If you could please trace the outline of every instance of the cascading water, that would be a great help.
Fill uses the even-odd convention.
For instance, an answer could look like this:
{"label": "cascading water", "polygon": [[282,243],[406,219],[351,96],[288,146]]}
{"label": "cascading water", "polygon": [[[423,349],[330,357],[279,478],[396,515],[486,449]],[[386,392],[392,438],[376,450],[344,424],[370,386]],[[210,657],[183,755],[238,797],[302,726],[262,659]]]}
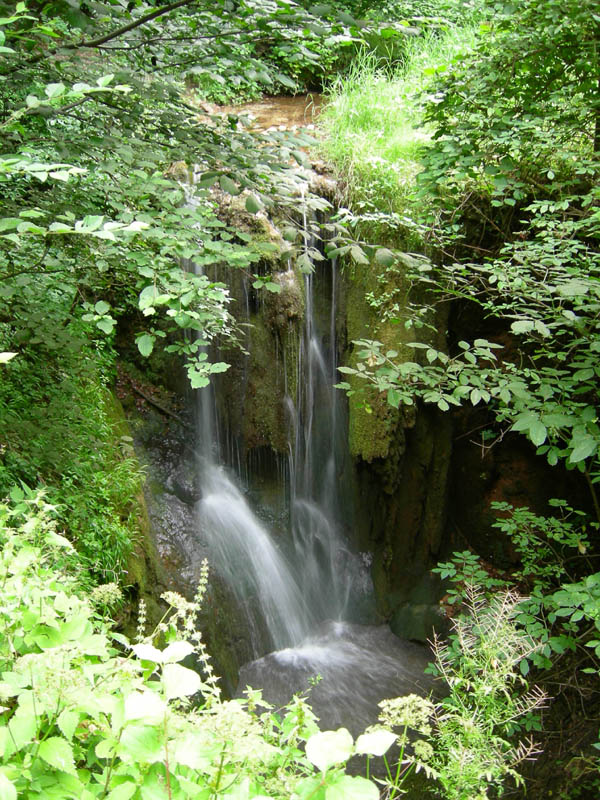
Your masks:
{"label": "cascading water", "polygon": [[[284,703],[294,691],[304,689],[308,679],[318,673],[325,677],[312,697],[322,718],[356,729],[375,720],[377,699],[423,687],[422,671],[428,657],[419,646],[401,642],[386,628],[351,623],[369,607],[372,590],[367,563],[347,544],[352,525],[352,503],[348,491],[349,465],[345,396],[334,389],[338,362],[336,328],[338,277],[335,263],[318,262],[313,273],[304,276],[304,314],[295,367],[295,397],[286,389],[283,402],[288,425],[288,468],[282,471],[280,494],[287,496],[288,535],[275,535],[251,507],[239,466],[239,446],[233,447],[235,436],[225,430],[218,417],[213,387],[198,392],[198,472],[201,497],[196,504],[198,543],[207,543],[209,564],[229,588],[244,619],[256,660],[241,669],[240,685],[262,686],[267,700]],[[307,246],[312,246],[305,214],[304,235]],[[228,453],[221,452],[219,439],[228,443]],[[283,352],[285,377],[290,367]]]}
{"label": "cascading water", "polygon": [[337,269],[333,260],[327,277],[331,283],[328,315],[316,315],[315,310],[315,273],[304,275],[305,315],[298,362],[298,391],[293,416],[293,446],[290,450],[291,520],[296,562],[301,567],[300,578],[303,595],[309,598],[314,617],[319,620],[348,618],[350,594],[363,597],[370,589],[368,575],[358,556],[350,551],[343,535],[341,486],[344,479],[344,461],[347,457],[345,397],[333,387],[337,380],[336,313]]}
{"label": "cascading water", "polygon": [[[339,486],[346,447],[344,396],[335,390],[337,359],[335,330],[337,275],[334,262],[327,279],[331,286],[328,308],[321,318],[315,312],[315,275],[304,275],[305,313],[296,366],[297,397],[284,397],[289,419],[289,448],[288,471],[289,513],[292,544],[284,555],[263,523],[251,508],[240,487],[242,476],[226,469],[219,439],[220,429],[213,386],[198,392],[198,468],[201,498],[197,504],[197,523],[201,535],[209,544],[211,564],[232,591],[248,625],[255,654],[300,644],[322,620],[346,618],[350,592],[363,595],[371,589],[368,574],[359,557],[350,551],[342,535]],[[307,218],[304,214],[304,234],[307,245],[314,246],[309,236]]]}
{"label": "cascading water", "polygon": [[209,545],[211,564],[219,573],[233,593],[250,631],[250,639],[255,656],[267,649],[278,649],[302,641],[314,623],[299,587],[286,560],[274,543],[267,530],[250,507],[239,486],[240,477],[228,472],[224,465],[218,434],[219,428],[213,386],[199,392],[197,410],[198,471],[201,496],[196,508],[198,528]]}

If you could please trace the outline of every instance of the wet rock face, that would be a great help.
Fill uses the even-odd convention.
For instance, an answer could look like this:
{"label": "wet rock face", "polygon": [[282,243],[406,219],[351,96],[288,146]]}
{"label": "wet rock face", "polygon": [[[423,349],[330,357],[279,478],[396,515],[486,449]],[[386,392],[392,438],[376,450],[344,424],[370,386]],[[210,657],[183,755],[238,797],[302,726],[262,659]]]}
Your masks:
{"label": "wet rock face", "polygon": [[491,425],[484,411],[466,410],[457,416],[449,496],[450,529],[454,549],[463,549],[468,546],[485,559],[502,568],[507,568],[516,563],[517,557],[510,542],[493,524],[500,514],[492,508],[493,501],[506,502],[516,507],[528,506],[535,514],[543,515],[555,513],[547,501],[553,498],[566,498],[575,508],[588,509],[590,501],[587,489],[577,471],[567,471],[558,466],[551,467],[535,453],[535,448],[521,435],[513,433],[504,437],[502,441],[489,448],[480,434]]}

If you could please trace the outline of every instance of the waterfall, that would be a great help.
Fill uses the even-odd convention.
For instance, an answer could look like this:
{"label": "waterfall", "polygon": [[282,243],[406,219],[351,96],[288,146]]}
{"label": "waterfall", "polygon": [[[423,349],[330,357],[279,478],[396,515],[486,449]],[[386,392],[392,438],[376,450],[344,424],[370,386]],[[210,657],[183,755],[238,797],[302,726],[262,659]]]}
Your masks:
{"label": "waterfall", "polygon": [[[213,386],[198,391],[198,469],[201,497],[196,507],[198,534],[208,543],[210,564],[233,593],[249,630],[255,655],[300,644],[324,621],[348,619],[350,594],[365,595],[370,591],[370,580],[364,563],[347,546],[341,511],[343,503],[340,488],[343,483],[347,443],[345,397],[334,389],[337,365],[336,314],[338,277],[335,262],[317,262],[314,272],[304,275],[304,315],[296,365],[296,397],[286,394],[283,401],[288,420],[288,455],[287,486],[289,497],[289,535],[278,540],[251,507],[244,492],[242,471],[225,468],[224,463],[236,464],[230,453],[221,453],[220,437],[232,451],[231,436],[227,431],[221,434]],[[305,213],[304,234],[307,247],[314,247]],[[327,288],[323,303],[316,291],[315,283]]]}
{"label": "waterfall", "polygon": [[198,450],[197,465],[201,498],[196,505],[197,528],[209,546],[211,564],[235,596],[240,611],[245,617],[255,655],[265,650],[278,649],[301,642],[315,623],[289,564],[274,542],[268,531],[250,507],[240,487],[241,475],[235,475],[224,467],[219,432],[219,424],[213,384],[197,392],[197,434]]}
{"label": "waterfall", "polygon": [[[347,434],[344,410],[345,398],[333,387],[337,379],[336,312],[337,269],[333,260],[329,275],[322,274],[329,266],[315,265],[315,271],[304,276],[305,300],[305,316],[298,363],[298,389],[293,418],[295,427],[291,474],[291,523],[296,559],[301,568],[301,587],[315,618],[341,620],[347,617],[351,590],[365,590],[365,570],[357,555],[351,552],[345,540],[341,516],[342,499],[340,489],[344,479],[344,460]],[[328,316],[315,314],[315,280],[317,276],[324,284],[326,277],[332,282]]]}

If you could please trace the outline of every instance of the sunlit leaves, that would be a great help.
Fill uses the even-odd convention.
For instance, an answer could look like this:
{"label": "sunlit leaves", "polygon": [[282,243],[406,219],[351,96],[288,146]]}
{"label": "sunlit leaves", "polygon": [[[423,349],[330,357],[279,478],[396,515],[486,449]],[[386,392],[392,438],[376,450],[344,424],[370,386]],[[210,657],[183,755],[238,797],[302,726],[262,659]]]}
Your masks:
{"label": "sunlit leaves", "polygon": [[39,748],[39,756],[51,766],[64,772],[75,774],[75,767],[72,747],[66,740],[60,737],[51,737],[42,741]]}
{"label": "sunlit leaves", "polygon": [[341,728],[336,731],[326,731],[315,734],[309,738],[306,744],[306,754],[309,761],[322,771],[326,771],[329,767],[346,761],[351,755],[353,751],[353,740],[351,735],[346,728]]}

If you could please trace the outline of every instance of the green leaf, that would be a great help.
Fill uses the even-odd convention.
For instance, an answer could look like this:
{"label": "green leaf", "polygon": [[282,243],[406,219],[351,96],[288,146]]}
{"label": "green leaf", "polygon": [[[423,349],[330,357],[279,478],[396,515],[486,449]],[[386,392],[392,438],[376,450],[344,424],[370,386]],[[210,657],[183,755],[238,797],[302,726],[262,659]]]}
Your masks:
{"label": "green leaf", "polygon": [[139,659],[157,663],[162,663],[162,651],[150,644],[139,643],[132,646],[132,650]]}
{"label": "green leaf", "polygon": [[545,441],[547,436],[547,430],[545,425],[537,418],[531,425],[529,429],[529,436],[531,440],[534,445],[538,446],[542,445]]}
{"label": "green leaf", "polygon": [[127,725],[124,729],[119,742],[118,751],[123,759],[129,761],[147,763],[152,763],[161,760],[164,752],[162,738],[158,731],[155,728],[143,725]]}
{"label": "green leaf", "polygon": [[219,182],[222,189],[229,194],[233,195],[237,195],[240,193],[240,189],[232,179],[225,175],[223,175],[219,178]]}
{"label": "green leaf", "polygon": [[21,223],[21,218],[16,218],[6,217],[0,219],[0,232],[8,230],[15,230]]}
{"label": "green leaf", "polygon": [[254,214],[262,210],[263,206],[262,204],[254,194],[247,195],[245,202],[245,207],[248,212]]}
{"label": "green leaf", "polygon": [[335,731],[328,731],[316,733],[309,738],[306,744],[306,755],[309,761],[323,772],[333,765],[347,761],[353,753],[353,738],[347,729],[341,728]]}
{"label": "green leaf", "polygon": [[45,87],[45,91],[46,95],[50,100],[61,95],[65,92],[65,85],[62,83],[52,83],[54,84],[49,84]]}
{"label": "green leaf", "polygon": [[42,759],[55,768],[67,773],[75,775],[76,773],[72,747],[63,737],[51,737],[44,740],[40,745],[38,753]]}
{"label": "green leaf", "polygon": [[354,777],[346,775],[343,775],[328,786],[325,794],[326,800],[379,800],[379,791],[375,784],[369,780],[359,776]]}
{"label": "green leaf", "polygon": [[383,266],[388,267],[392,266],[395,262],[395,258],[394,253],[390,250],[386,248],[379,248],[376,252],[375,257],[375,261]]}
{"label": "green leaf", "polygon": [[[388,404],[394,408],[399,408],[401,397],[400,393],[397,389],[389,388],[387,394],[387,400]],[[337,368],[341,371],[349,371],[354,374],[355,370],[350,370],[347,368]]]}
{"label": "green leaf", "polygon": [[167,705],[157,693],[150,690],[145,690],[140,692],[133,692],[125,698],[124,709],[124,717],[126,721],[135,720],[142,720],[150,725],[157,724],[163,721],[167,712]]}
{"label": "green leaf", "polygon": [[111,334],[116,324],[115,320],[111,318],[103,318],[96,321],[96,327],[101,330],[107,334]]}
{"label": "green leaf", "polygon": [[95,304],[94,308],[97,314],[102,315],[107,314],[110,310],[110,305],[104,301],[99,301]]}
{"label": "green leaf", "polygon": [[147,357],[152,353],[154,345],[155,337],[148,334],[144,334],[137,338],[136,342],[138,349],[142,356]]}
{"label": "green leaf", "polygon": [[221,373],[225,372],[230,368],[230,364],[223,362],[216,362],[210,365],[210,370],[211,374],[214,373]]}
{"label": "green leaf", "polygon": [[37,732],[36,718],[32,715],[25,714],[23,715],[15,715],[8,724],[10,738],[7,745],[8,749],[12,744],[18,750],[33,740]]}
{"label": "green leaf", "polygon": [[211,766],[211,762],[218,759],[221,751],[221,747],[218,740],[209,738],[206,733],[198,731],[186,731],[182,737],[176,741],[173,753],[173,757],[176,762],[184,765],[192,769],[208,770]]}
{"label": "green leaf", "polygon": [[79,722],[79,713],[66,709],[62,711],[57,720],[58,727],[67,740],[71,740]]}
{"label": "green leaf", "polygon": [[17,800],[17,793],[16,789],[14,785],[3,772],[0,772],[0,800]]}
{"label": "green leaf", "polygon": [[130,781],[121,784],[110,791],[106,797],[106,800],[129,800],[135,793],[138,786]]}
{"label": "green leaf", "polygon": [[162,652],[162,663],[174,663],[182,660],[194,652],[194,648],[192,644],[183,640],[170,643]]}
{"label": "green leaf", "polygon": [[594,454],[597,450],[598,446],[597,440],[589,435],[577,438],[577,443],[570,455],[568,459],[570,463],[577,463],[582,461]]}
{"label": "green leaf", "polygon": [[207,375],[196,370],[189,370],[188,375],[190,382],[191,388],[196,389],[204,388],[210,384],[210,380]]}
{"label": "green leaf", "polygon": [[98,78],[96,82],[99,87],[106,87],[112,82],[114,78],[114,74],[108,74]]}
{"label": "green leaf", "polygon": [[534,324],[533,320],[519,320],[511,323],[511,330],[515,333],[527,333],[531,332],[534,328]]}
{"label": "green leaf", "polygon": [[350,254],[352,259],[358,264],[367,265],[369,261],[361,247],[357,245],[352,245],[350,248]]}
{"label": "green leaf", "polygon": [[144,309],[154,305],[155,299],[159,296],[160,292],[154,284],[148,286],[143,289],[139,296],[138,303],[140,310],[144,310]]}
{"label": "green leaf", "polygon": [[379,728],[363,734],[357,738],[355,747],[356,753],[377,756],[383,756],[396,740],[396,735],[390,731],[382,728]]}
{"label": "green leaf", "polygon": [[201,680],[199,675],[194,671],[177,664],[166,664],[163,669],[162,680],[167,699],[181,698],[195,694],[201,689]]}

